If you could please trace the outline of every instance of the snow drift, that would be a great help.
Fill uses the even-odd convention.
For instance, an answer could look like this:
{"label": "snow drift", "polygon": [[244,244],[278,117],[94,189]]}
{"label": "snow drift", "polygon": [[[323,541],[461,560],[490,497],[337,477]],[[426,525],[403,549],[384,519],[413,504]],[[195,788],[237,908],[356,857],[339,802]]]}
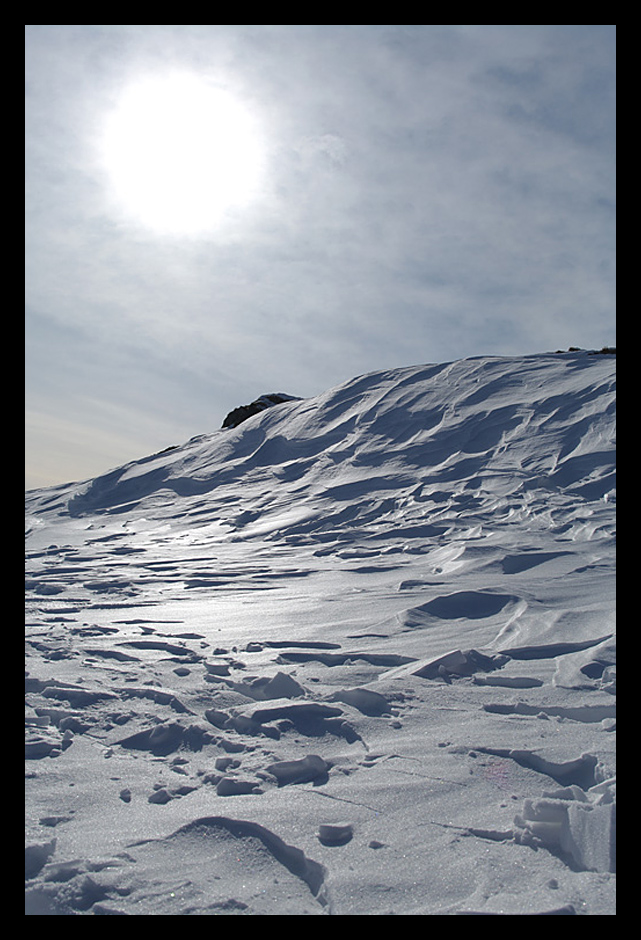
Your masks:
{"label": "snow drift", "polygon": [[28,913],[243,914],[614,914],[616,655],[614,614],[615,450],[615,358],[577,352],[511,358],[484,357],[375,373],[355,379],[312,399],[284,401],[241,422],[86,481],[27,493],[27,784],[26,907]]}

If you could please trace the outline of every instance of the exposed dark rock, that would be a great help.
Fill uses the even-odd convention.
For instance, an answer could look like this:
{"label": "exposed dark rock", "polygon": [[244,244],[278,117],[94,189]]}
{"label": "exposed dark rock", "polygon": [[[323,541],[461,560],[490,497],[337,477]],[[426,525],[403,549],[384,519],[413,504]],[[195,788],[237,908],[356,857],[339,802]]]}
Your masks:
{"label": "exposed dark rock", "polygon": [[275,393],[265,394],[249,404],[240,406],[232,410],[225,418],[221,428],[234,428],[250,417],[270,407],[284,402],[291,401],[300,400],[298,397],[280,393]]}

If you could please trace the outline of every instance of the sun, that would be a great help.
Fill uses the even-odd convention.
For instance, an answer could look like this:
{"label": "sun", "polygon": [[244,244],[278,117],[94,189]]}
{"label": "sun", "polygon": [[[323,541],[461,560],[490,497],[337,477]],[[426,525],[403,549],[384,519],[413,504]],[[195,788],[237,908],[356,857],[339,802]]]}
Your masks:
{"label": "sun", "polygon": [[157,233],[173,235],[194,235],[216,228],[229,210],[245,207],[254,199],[260,188],[264,164],[261,134],[249,109],[231,93],[191,73],[175,72],[167,75],[141,78],[126,88],[116,106],[106,119],[100,142],[101,161],[109,177],[112,194],[126,215]]}

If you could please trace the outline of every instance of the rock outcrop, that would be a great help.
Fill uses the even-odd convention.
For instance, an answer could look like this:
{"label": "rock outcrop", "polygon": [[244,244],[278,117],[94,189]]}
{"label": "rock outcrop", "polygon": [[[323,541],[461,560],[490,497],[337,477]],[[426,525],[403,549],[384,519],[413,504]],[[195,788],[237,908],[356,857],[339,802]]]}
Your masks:
{"label": "rock outcrop", "polygon": [[288,401],[300,400],[297,396],[293,396],[281,392],[277,393],[264,394],[250,404],[240,406],[232,410],[225,418],[221,428],[232,428],[236,427],[248,418],[270,407]]}

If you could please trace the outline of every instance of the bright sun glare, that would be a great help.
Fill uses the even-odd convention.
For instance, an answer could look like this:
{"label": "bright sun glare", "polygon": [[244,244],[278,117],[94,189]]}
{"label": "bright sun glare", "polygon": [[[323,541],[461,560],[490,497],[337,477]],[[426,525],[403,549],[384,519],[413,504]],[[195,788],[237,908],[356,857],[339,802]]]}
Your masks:
{"label": "bright sun glare", "polygon": [[145,226],[157,232],[177,235],[197,234],[214,228],[229,209],[243,207],[253,199],[260,185],[263,163],[260,135],[251,114],[236,97],[189,73],[174,73],[165,76],[141,79],[127,88],[117,106],[107,119],[101,144],[102,158],[117,200],[124,211]]}

